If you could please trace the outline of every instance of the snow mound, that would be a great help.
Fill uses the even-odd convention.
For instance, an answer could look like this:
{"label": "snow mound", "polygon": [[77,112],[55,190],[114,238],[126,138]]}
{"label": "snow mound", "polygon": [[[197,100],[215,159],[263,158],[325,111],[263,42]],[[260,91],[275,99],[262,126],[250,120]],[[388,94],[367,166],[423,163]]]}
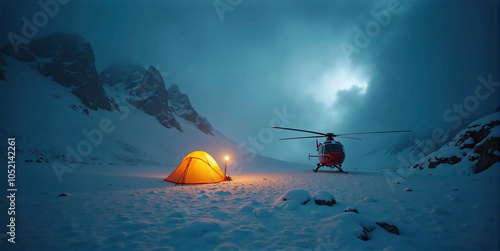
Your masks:
{"label": "snow mound", "polygon": [[252,212],[253,212],[255,208],[253,206],[247,205],[243,205],[243,206],[239,208],[239,212],[245,213]]}
{"label": "snow mound", "polygon": [[254,215],[258,218],[265,218],[270,217],[272,216],[270,212],[266,209],[262,208],[255,208],[253,211]]}
{"label": "snow mound", "polygon": [[336,199],[335,199],[334,195],[326,191],[318,191],[313,194],[312,198],[317,205],[326,205],[331,206],[336,203]]}
{"label": "snow mound", "polygon": [[287,192],[275,202],[275,206],[283,206],[287,210],[295,210],[300,205],[305,205],[311,198],[310,194],[305,190],[301,189],[294,189],[296,190],[291,190]]}
{"label": "snow mound", "polygon": [[302,189],[294,189],[296,190],[291,190],[286,193],[285,194],[283,197],[283,201],[289,201],[296,200],[300,202],[300,203],[304,205],[305,204],[309,201],[311,197],[309,193],[306,191]]}
{"label": "snow mound", "polygon": [[376,223],[358,214],[351,212],[347,212],[334,216],[324,219],[321,231],[321,233],[347,240],[352,244],[357,243],[361,240],[366,241],[370,239],[370,233],[377,227]]}

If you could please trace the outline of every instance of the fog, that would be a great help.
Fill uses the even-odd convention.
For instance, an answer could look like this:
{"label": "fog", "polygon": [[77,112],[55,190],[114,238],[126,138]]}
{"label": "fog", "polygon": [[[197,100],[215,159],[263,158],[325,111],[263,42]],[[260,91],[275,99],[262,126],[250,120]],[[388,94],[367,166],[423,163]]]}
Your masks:
{"label": "fog", "polygon": [[[182,92],[187,94],[196,110],[210,121],[214,128],[236,142],[254,150],[260,154],[288,161],[307,163],[307,154],[315,151],[314,139],[291,141],[278,141],[282,137],[309,136],[304,134],[271,130],[271,125],[291,127],[323,132],[341,133],[384,130],[413,130],[415,137],[424,137],[436,127],[452,127],[459,118],[478,117],[492,112],[499,106],[497,86],[486,88],[478,78],[497,83],[499,79],[498,1],[395,1],[251,1],[245,0],[221,1],[113,1],[109,0],[81,1],[64,1],[60,0],[48,15],[48,20],[27,38],[22,32],[27,20],[32,22],[44,8],[35,1],[1,1],[1,44],[9,44],[9,34],[14,33],[29,40],[55,32],[71,32],[79,34],[91,43],[96,56],[96,66],[99,72],[111,64],[125,62],[136,63],[146,66],[153,65],[161,71],[167,85],[177,83]],[[376,148],[390,147],[400,139],[403,135],[366,135],[362,141],[342,140],[348,151],[348,157],[356,158]]]}

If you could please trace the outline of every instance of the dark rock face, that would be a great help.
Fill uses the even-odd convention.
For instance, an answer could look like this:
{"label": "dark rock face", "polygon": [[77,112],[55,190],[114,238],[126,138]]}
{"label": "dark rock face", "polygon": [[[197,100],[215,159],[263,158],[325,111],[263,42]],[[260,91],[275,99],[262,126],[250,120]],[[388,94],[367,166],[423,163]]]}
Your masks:
{"label": "dark rock face", "polygon": [[124,84],[125,88],[129,90],[135,87],[139,86],[146,72],[145,68],[139,65],[114,65],[116,66],[111,66],[102,71],[100,75],[102,82],[107,85],[112,87],[118,84]]}
{"label": "dark rock face", "polygon": [[[496,152],[500,151],[500,137],[490,137],[486,139],[486,135],[482,139],[479,137],[480,140],[476,146],[473,150],[477,157],[478,156],[476,165],[474,170],[475,174],[481,172],[487,169],[494,164],[500,161],[500,155],[495,154],[495,150]],[[482,130],[489,130],[490,132],[493,127],[500,125],[500,121],[494,121],[489,124],[484,126],[479,133],[480,135]]]}
{"label": "dark rock face", "polygon": [[397,226],[382,222],[376,222],[376,224],[385,229],[387,232],[392,233],[398,235],[399,235],[399,228],[398,230]]}
{"label": "dark rock face", "polygon": [[320,205],[326,205],[331,207],[332,205],[336,204],[336,201],[334,200],[315,200],[315,204]]}
{"label": "dark rock face", "polygon": [[[146,113],[155,117],[164,127],[169,128],[173,127],[182,132],[182,129],[176,120],[171,109],[168,104],[169,99],[169,95],[166,89],[160,72],[153,67],[151,65],[143,77],[139,85],[132,88],[129,93],[130,95],[127,101],[132,105],[142,110]],[[132,87],[133,80],[126,88]]]}
{"label": "dark rock face", "polygon": [[77,96],[85,106],[93,110],[103,109],[106,110],[112,110],[111,102],[108,97],[101,84],[99,76],[95,67],[95,56],[90,44],[84,39],[77,34],[55,33],[50,35],[33,40],[29,44],[19,46],[19,53],[14,53],[13,49],[8,45],[1,50],[6,54],[22,62],[30,62],[32,67],[36,68],[42,75],[51,77],[56,82],[66,87],[72,88],[73,94]]}
{"label": "dark rock face", "polygon": [[175,113],[177,115],[192,123],[203,132],[213,136],[212,127],[206,118],[200,116],[194,109],[191,104],[187,95],[181,93],[177,85],[173,84],[169,89],[170,101],[170,105]]}
{"label": "dark rock face", "polygon": [[2,80],[6,81],[5,72],[2,67],[2,66],[6,66],[7,65],[4,59],[0,53],[0,80]]}
{"label": "dark rock face", "polygon": [[[456,164],[466,160],[474,163],[474,173],[478,173],[483,171],[500,161],[500,155],[497,154],[500,150],[500,139],[494,131],[497,130],[500,125],[500,114],[498,111],[494,113],[470,124],[468,128],[456,135],[454,139],[435,152],[429,155],[424,159],[415,164],[414,168],[424,169],[426,167],[431,168],[436,168],[442,164]],[[447,154],[439,154],[442,152],[449,152],[454,153],[453,155]]]}
{"label": "dark rock face", "polygon": [[352,207],[348,206],[350,207],[348,207],[343,211],[346,212],[352,212],[358,214],[359,214],[359,212],[356,208]]}
{"label": "dark rock face", "polygon": [[461,160],[462,159],[456,156],[450,156],[452,157],[441,158],[437,157],[432,161],[429,164],[429,168],[433,169],[434,168],[441,164],[455,164],[460,162]]}
{"label": "dark rock face", "polygon": [[363,232],[358,235],[358,238],[364,241],[366,241],[370,240],[370,238],[369,233],[373,231],[376,228],[372,226],[367,226],[360,224],[363,230],[361,231]]}
{"label": "dark rock face", "polygon": [[18,47],[18,52],[16,53],[15,54],[14,50],[11,45],[7,45],[3,47],[2,47],[1,51],[5,54],[12,57],[21,62],[35,62],[36,58],[29,49],[27,45],[25,44],[20,44]]}
{"label": "dark rock face", "polygon": [[213,130],[211,125],[205,118],[200,116],[192,106],[187,95],[181,93],[178,86],[174,84],[167,90],[161,74],[158,70],[151,66],[147,70],[141,66],[135,65],[117,65],[111,66],[102,71],[100,75],[103,83],[112,91],[122,91],[121,95],[125,95],[128,103],[150,115],[155,116],[160,123],[167,128],[175,128],[182,132],[182,128],[174,116],[174,114],[192,123],[203,132],[213,136]]}

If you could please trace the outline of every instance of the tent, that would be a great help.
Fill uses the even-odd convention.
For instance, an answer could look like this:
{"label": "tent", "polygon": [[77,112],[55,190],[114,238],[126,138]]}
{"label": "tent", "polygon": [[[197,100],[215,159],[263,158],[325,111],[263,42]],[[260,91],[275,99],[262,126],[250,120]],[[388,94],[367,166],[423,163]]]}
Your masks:
{"label": "tent", "polygon": [[163,181],[171,182],[177,184],[198,184],[213,183],[220,182],[226,180],[224,174],[217,163],[212,156],[207,153],[203,151],[194,151],[186,156],[182,161],[180,165]]}

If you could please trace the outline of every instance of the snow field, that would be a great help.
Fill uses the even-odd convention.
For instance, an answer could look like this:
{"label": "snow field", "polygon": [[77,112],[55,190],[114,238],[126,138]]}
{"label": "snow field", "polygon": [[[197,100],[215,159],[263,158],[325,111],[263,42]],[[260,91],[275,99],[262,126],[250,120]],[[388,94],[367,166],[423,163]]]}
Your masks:
{"label": "snow field", "polygon": [[[261,173],[234,175],[234,181],[214,184],[186,186],[175,186],[170,183],[159,183],[157,178],[145,179],[107,175],[102,180],[90,175],[77,176],[90,184],[92,180],[104,188],[99,191],[83,191],[70,187],[48,187],[38,186],[36,180],[21,184],[18,223],[18,247],[27,248],[35,245],[41,250],[80,249],[202,250],[311,249],[325,250],[378,249],[412,250],[425,249],[490,249],[498,247],[494,241],[498,236],[498,189],[499,175],[498,166],[475,176],[431,176],[422,173],[407,177],[398,184],[389,183],[381,172],[352,172],[347,175],[335,172],[314,173],[308,170],[276,173]],[[317,205],[312,201],[286,208],[286,203],[303,200],[317,191],[322,191],[316,197],[335,195],[337,203],[331,206]],[[400,235],[391,234],[375,223],[382,222],[397,226]],[[73,189],[67,198],[56,196]],[[349,208],[356,208],[360,213],[344,212]],[[412,187],[412,192],[403,191],[407,187]],[[291,197],[286,202],[283,197]],[[366,236],[366,242],[360,236]]]}

